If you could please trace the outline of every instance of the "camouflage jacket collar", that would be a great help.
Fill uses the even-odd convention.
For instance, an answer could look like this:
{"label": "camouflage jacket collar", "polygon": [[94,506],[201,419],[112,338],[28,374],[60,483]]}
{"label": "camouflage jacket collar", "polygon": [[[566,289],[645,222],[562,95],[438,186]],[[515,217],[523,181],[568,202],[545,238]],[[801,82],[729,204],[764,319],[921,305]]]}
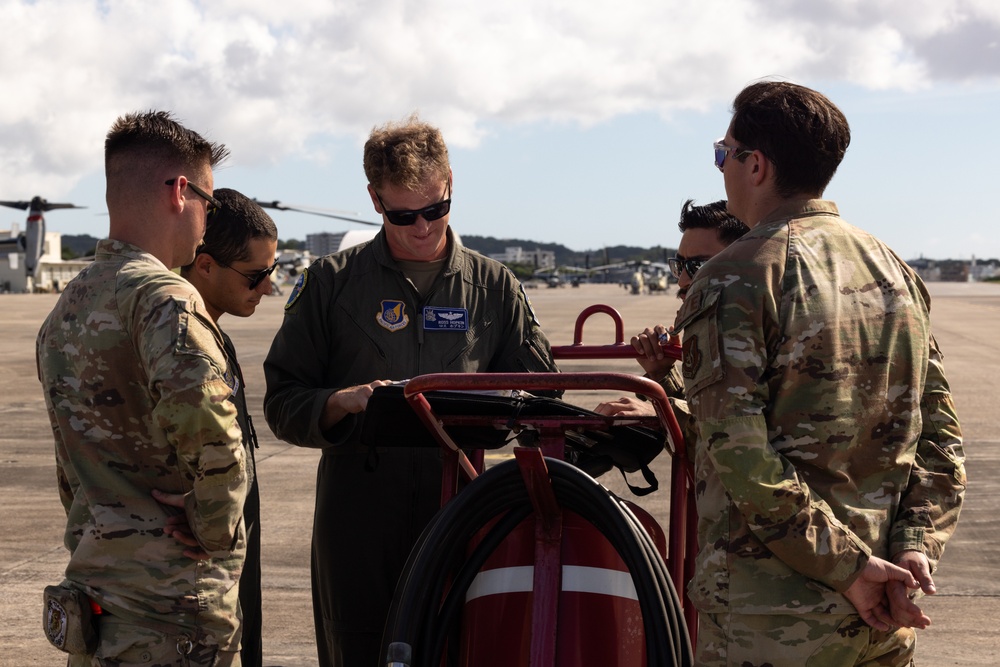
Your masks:
{"label": "camouflage jacket collar", "polygon": [[833,201],[818,199],[792,199],[784,202],[765,216],[762,219],[755,229],[778,222],[783,223],[791,219],[820,215],[840,216],[837,206]]}
{"label": "camouflage jacket collar", "polygon": [[159,259],[135,245],[123,241],[107,238],[99,241],[96,247],[95,256],[95,261],[104,261],[123,258],[131,260],[143,261],[152,263],[166,270],[170,270]]}

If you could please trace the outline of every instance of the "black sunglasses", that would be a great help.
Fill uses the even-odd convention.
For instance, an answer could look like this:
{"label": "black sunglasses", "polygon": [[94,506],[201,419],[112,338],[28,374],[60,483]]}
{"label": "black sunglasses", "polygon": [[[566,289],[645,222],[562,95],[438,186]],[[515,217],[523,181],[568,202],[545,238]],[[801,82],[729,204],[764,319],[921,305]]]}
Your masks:
{"label": "black sunglasses", "polygon": [[384,214],[391,224],[398,226],[409,226],[414,224],[419,216],[430,222],[442,218],[450,212],[451,198],[451,182],[449,178],[448,185],[448,195],[446,199],[421,209],[415,210],[398,210],[392,211],[388,210],[377,191],[375,193]]}
{"label": "black sunglasses", "polygon": [[[188,180],[187,185],[198,195],[207,201],[209,204],[207,211],[207,217],[212,217],[217,211],[223,207],[222,203],[190,180]],[[165,184],[169,186],[173,186],[177,179],[173,178],[165,181]]]}
{"label": "black sunglasses", "polygon": [[672,274],[676,278],[680,278],[682,271],[686,271],[689,277],[693,278],[695,274],[708,259],[689,259],[679,255],[667,260],[668,266]]}
{"label": "black sunglasses", "polygon": [[249,287],[250,291],[255,289],[274,272],[278,265],[278,261],[275,261],[270,267],[252,274],[246,274],[228,265],[217,262],[221,266],[228,268],[238,273],[250,281]]}

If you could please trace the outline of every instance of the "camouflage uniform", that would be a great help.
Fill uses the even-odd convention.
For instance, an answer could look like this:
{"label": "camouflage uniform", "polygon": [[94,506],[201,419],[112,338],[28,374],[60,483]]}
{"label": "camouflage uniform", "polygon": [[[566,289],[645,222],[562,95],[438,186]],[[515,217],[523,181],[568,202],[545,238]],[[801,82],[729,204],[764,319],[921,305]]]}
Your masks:
{"label": "camouflage uniform", "polygon": [[[321,432],[318,421],[328,397],[336,390],[381,379],[404,380],[429,372],[554,372],[549,343],[541,331],[518,281],[503,265],[460,246],[449,229],[449,254],[427,294],[419,294],[390,254],[383,230],[372,242],[315,261],[303,275],[286,305],[286,315],[263,366],[266,380],[265,417],[277,437],[300,446],[323,448],[318,470],[312,549],[313,604],[320,665],[373,665],[377,662],[382,631],[399,575],[421,531],[440,508],[441,467],[439,450],[408,447],[378,448],[373,452],[359,441],[364,413],[348,415],[327,432]],[[456,313],[465,309],[464,317],[440,324],[434,313]],[[405,444],[407,432],[399,432],[399,441]]]}
{"label": "camouflage uniform", "polygon": [[695,458],[700,551],[688,593],[700,612],[718,617],[729,630],[729,664],[734,664],[740,615],[854,615],[855,609],[843,595],[872,554],[888,560],[907,548],[924,552],[934,568],[956,524],[965,488],[961,433],[936,343],[930,333],[928,293],[912,270],[876,238],[841,221],[832,201],[801,200],[787,203],[701,268],[679,313],[676,328],[683,331],[683,373],[690,406],[701,432]]}
{"label": "camouflage uniform", "polygon": [[[236,585],[244,558],[245,540],[241,514],[247,487],[247,468],[235,406],[229,399],[235,387],[218,332],[193,286],[137,246],[105,239],[98,244],[95,261],[70,283],[41,328],[37,342],[38,369],[54,434],[59,490],[68,518],[64,541],[71,555],[65,578],[106,609],[97,658],[112,658],[120,654],[150,655],[149,647],[166,641],[173,665],[179,660],[177,646],[190,648],[189,657],[238,650],[240,637]],[[198,562],[183,555],[185,547],[162,530],[168,516],[180,510],[159,505],[150,494],[153,488],[170,493],[188,493],[186,511],[192,530],[212,559]],[[128,626],[136,628],[135,643],[128,640]]]}

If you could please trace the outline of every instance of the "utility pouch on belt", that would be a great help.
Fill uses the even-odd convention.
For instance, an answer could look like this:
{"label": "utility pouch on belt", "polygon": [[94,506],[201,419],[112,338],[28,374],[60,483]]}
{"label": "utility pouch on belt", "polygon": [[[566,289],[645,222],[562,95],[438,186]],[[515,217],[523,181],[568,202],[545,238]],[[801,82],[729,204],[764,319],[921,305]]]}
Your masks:
{"label": "utility pouch on belt", "polygon": [[43,627],[48,641],[57,648],[72,655],[89,654],[96,650],[98,637],[95,629],[90,601],[83,591],[64,585],[45,587],[43,595]]}

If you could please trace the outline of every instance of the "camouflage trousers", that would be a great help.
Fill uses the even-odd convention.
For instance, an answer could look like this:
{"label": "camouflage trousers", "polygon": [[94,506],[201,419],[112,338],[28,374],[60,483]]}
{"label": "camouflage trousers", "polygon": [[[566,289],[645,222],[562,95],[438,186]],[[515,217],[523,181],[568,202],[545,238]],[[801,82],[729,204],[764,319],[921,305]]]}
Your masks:
{"label": "camouflage trousers", "polygon": [[916,640],[915,632],[907,627],[885,633],[870,627],[857,615],[806,614],[802,615],[753,615],[700,613],[695,663],[700,667],[912,667]]}
{"label": "camouflage trousers", "polygon": [[178,627],[175,632],[166,632],[139,625],[108,615],[98,616],[98,647],[93,655],[70,656],[66,667],[241,667],[239,651],[220,651],[218,647],[195,642]]}

